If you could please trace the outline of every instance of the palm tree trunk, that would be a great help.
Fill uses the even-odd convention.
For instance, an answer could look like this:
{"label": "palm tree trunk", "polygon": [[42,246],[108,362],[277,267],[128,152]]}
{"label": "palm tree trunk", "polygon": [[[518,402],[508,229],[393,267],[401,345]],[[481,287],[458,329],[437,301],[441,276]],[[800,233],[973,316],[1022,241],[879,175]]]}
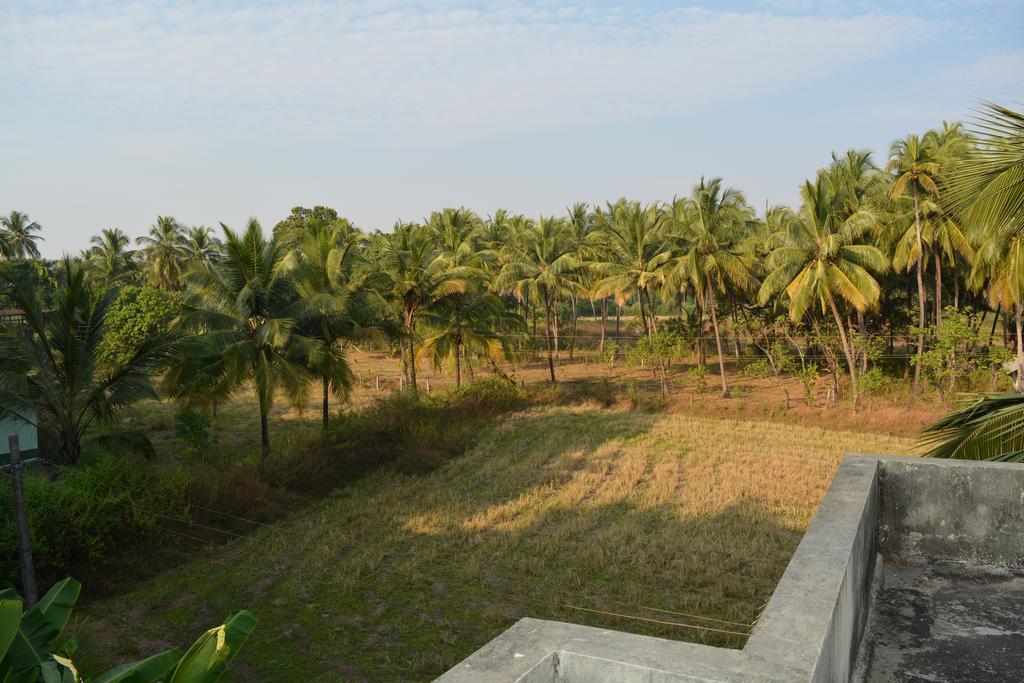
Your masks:
{"label": "palm tree trunk", "polygon": [[[860,335],[866,340],[867,336],[866,316],[864,311],[857,310],[858,324],[858,330]],[[866,350],[861,360],[861,372],[867,372],[868,368],[868,355]]]}
{"label": "palm tree trunk", "polygon": [[457,389],[461,387],[461,365],[462,345],[460,340],[456,339],[455,358],[455,380]]}
{"label": "palm tree trunk", "polygon": [[265,468],[267,460],[270,454],[270,444],[268,420],[268,415],[265,409],[261,408],[260,414],[261,446],[260,459],[261,471]]}
{"label": "palm tree trunk", "polygon": [[573,359],[577,330],[578,315],[577,310],[577,297],[575,293],[571,295],[572,317],[569,346],[569,357],[570,363]]}
{"label": "palm tree trunk", "polygon": [[941,326],[942,318],[942,267],[940,255],[937,250],[934,256],[935,270],[935,319],[937,328]]}
{"label": "palm tree trunk", "polygon": [[552,323],[553,332],[554,348],[555,357],[560,359],[560,345],[559,328],[558,305],[557,294],[553,299],[552,311],[554,315]]}
{"label": "palm tree trunk", "polygon": [[328,427],[329,421],[329,380],[325,375],[322,379],[322,426],[325,431]]}
{"label": "palm tree trunk", "polygon": [[409,369],[409,387],[413,392],[417,392],[416,364],[415,361],[415,345],[412,331],[410,329],[408,337]]}
{"label": "palm tree trunk", "polygon": [[600,341],[599,351],[603,353],[605,345],[607,317],[607,297],[602,298],[601,324]]}
{"label": "palm tree trunk", "polygon": [[697,360],[698,366],[706,366],[706,357],[704,341],[704,322],[705,308],[702,304],[695,290],[695,298],[698,309],[697,342]]}
{"label": "palm tree trunk", "polygon": [[638,299],[644,335],[650,338],[650,332],[647,315],[644,302],[643,288],[638,288]]}
{"label": "palm tree trunk", "polygon": [[[918,319],[919,325],[917,349],[917,357],[923,355],[925,338],[924,329],[926,325],[926,292],[924,284],[923,271],[924,253],[921,233],[919,200],[917,190],[915,186],[913,197],[914,203],[915,229],[918,252],[917,267],[917,278],[919,302],[919,314]],[[916,362],[910,401],[911,408],[915,405],[920,384],[921,364]]]}
{"label": "palm tree trunk", "polygon": [[722,390],[722,398],[728,398],[728,389],[724,366],[724,360],[720,336],[713,290],[711,282],[709,277],[707,285],[707,295],[710,306],[711,315],[715,337]]}
{"label": "palm tree trunk", "polygon": [[649,286],[646,288],[648,301],[648,309],[650,317],[650,329],[652,334],[656,334],[658,330],[655,308],[655,297],[651,294]]}
{"label": "palm tree trunk", "polygon": [[953,282],[954,286],[954,306],[955,310],[960,311],[960,296],[959,279],[956,268],[954,268]]}
{"label": "palm tree trunk", "polygon": [[61,455],[63,464],[70,466],[76,465],[80,457],[81,447],[79,438],[73,432],[69,434],[67,433],[61,433]]}
{"label": "palm tree trunk", "polygon": [[552,384],[556,383],[552,343],[551,311],[552,305],[549,297],[545,294],[545,333],[550,381]]}
{"label": "palm tree trunk", "polygon": [[1024,392],[1024,372],[1021,371],[1024,366],[1024,330],[1022,330],[1022,311],[1024,311],[1024,304],[1018,302],[1015,307],[1016,339],[1016,351],[1017,371],[1015,387],[1018,392]]}
{"label": "palm tree trunk", "polygon": [[995,333],[1001,311],[1001,303],[998,303],[995,311],[992,324],[988,341],[988,345],[991,346],[993,342],[994,335]]}
{"label": "palm tree trunk", "polygon": [[839,331],[841,341],[848,365],[851,379],[851,391],[854,404],[856,406],[858,399],[858,393],[856,367],[855,361],[847,334],[840,314],[833,298],[829,294],[829,303],[836,323]]}
{"label": "palm tree trunk", "polygon": [[737,309],[735,299],[730,295],[731,318],[733,327],[733,336],[734,354],[736,359],[737,369],[740,365],[741,350],[740,345],[740,328],[737,313]]}
{"label": "palm tree trunk", "polygon": [[537,307],[531,304],[530,307],[532,318],[531,350],[536,351],[537,322]]}

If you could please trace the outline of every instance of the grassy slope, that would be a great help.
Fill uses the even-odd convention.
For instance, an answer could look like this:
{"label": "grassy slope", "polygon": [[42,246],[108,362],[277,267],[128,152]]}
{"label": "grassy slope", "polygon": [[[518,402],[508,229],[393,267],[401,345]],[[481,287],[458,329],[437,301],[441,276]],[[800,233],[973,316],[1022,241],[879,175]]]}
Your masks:
{"label": "grassy slope", "polygon": [[771,593],[845,451],[907,453],[912,443],[900,438],[764,423],[583,408],[546,408],[514,415],[491,428],[475,450],[428,475],[408,478],[382,471],[290,519],[209,553],[122,596],[89,605],[82,631],[85,662],[98,650],[115,653],[108,663],[184,643],[237,608],[251,608],[262,620],[234,670],[235,680],[429,679],[457,662],[523,615],[558,619],[674,638],[740,647],[741,637],[598,615],[570,608],[576,606],[668,619],[644,608],[657,607],[750,624]]}

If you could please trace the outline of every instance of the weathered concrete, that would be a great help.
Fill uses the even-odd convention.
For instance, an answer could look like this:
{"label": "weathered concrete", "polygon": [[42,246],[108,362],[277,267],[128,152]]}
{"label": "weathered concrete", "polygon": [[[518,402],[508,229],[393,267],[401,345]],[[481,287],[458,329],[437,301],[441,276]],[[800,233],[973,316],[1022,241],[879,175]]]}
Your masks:
{"label": "weathered concrete", "polygon": [[1024,568],[1024,466],[1007,463],[965,463],[961,461],[886,458],[881,461],[881,512],[879,530],[879,552],[886,557],[911,558]]}
{"label": "weathered concrete", "polygon": [[1024,607],[1024,468],[1014,465],[936,461],[880,456],[847,456],[744,649],[729,650],[546,620],[523,619],[438,679],[446,683],[467,683],[473,681],[671,683],[695,681],[834,681],[915,678],[927,680],[1024,680]]}
{"label": "weathered concrete", "polygon": [[879,573],[876,598],[862,646],[855,679],[873,683],[897,680],[957,681],[1017,681],[1024,677],[1024,574],[1004,568],[971,566],[958,563],[930,563],[920,559],[907,562],[887,563]]}

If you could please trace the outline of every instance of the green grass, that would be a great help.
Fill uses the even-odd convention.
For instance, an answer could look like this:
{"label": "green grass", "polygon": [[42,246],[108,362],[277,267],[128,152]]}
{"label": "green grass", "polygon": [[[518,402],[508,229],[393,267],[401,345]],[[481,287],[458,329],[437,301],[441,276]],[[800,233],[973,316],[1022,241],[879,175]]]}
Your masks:
{"label": "green grass", "polygon": [[651,607],[749,624],[771,594],[845,451],[908,453],[912,442],[894,437],[786,425],[581,407],[531,409],[493,422],[470,452],[423,476],[378,471],[285,520],[225,546],[200,552],[193,563],[168,571],[122,595],[86,605],[81,629],[83,665],[88,669],[146,655],[166,646],[185,644],[237,608],[251,609],[261,621],[233,670],[234,681],[330,680],[426,680],[438,675],[525,615],[555,619],[739,648],[744,637],[586,612],[577,607],[741,630],[721,623],[666,616]]}

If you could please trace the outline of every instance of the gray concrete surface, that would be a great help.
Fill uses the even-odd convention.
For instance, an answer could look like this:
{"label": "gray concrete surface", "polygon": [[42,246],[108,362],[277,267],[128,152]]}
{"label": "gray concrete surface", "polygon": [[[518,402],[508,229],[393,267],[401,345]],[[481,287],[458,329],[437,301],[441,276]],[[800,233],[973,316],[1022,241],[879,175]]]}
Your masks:
{"label": "gray concrete surface", "polygon": [[1024,676],[1024,574],[1004,567],[978,566],[947,562],[917,560],[885,563],[879,573],[876,592],[854,679],[871,683],[889,681],[1021,681]]}
{"label": "gray concrete surface", "polygon": [[685,681],[1024,680],[1024,622],[1024,466],[876,456],[847,456],[744,649],[732,650],[546,620],[523,619],[439,678],[444,683],[495,681],[586,683],[676,683]]}

